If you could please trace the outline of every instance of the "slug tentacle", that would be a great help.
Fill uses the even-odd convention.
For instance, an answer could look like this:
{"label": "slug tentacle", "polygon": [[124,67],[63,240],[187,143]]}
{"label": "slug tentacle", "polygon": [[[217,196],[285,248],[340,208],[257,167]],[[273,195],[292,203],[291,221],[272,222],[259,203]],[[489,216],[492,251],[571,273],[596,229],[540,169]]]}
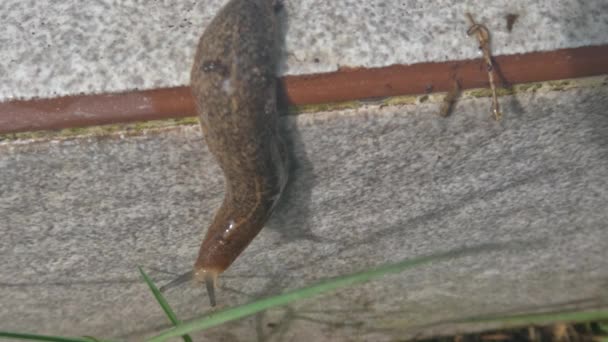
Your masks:
{"label": "slug tentacle", "polygon": [[210,271],[203,271],[204,275],[203,277],[206,288],[211,306],[216,306],[215,289],[217,281],[218,273]]}
{"label": "slug tentacle", "polygon": [[191,73],[191,88],[199,115],[204,136],[210,152],[214,155],[224,173],[225,183],[225,197],[205,235],[194,266],[193,279],[206,285],[211,305],[215,305],[215,288],[218,275],[228,268],[261,230],[270,216],[284,188],[287,178],[287,164],[285,148],[279,136],[277,124],[275,71],[276,67],[276,17],[274,0],[230,0],[220,11],[208,26],[200,40]]}

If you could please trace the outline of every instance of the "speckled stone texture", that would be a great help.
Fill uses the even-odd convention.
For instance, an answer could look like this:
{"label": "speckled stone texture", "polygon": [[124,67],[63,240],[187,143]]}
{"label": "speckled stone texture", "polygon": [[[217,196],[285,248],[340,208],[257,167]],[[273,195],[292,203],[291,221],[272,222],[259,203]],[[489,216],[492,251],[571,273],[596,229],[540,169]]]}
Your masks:
{"label": "speckled stone texture", "polygon": [[[341,67],[371,67],[422,62],[467,59],[480,57],[476,41],[465,34],[468,26],[464,12],[471,11],[477,21],[486,24],[493,35],[493,50],[496,55],[520,53],[590,45],[608,44],[608,2],[604,0],[502,0],[498,1],[424,0],[344,0],[338,1],[316,0],[285,0],[283,22],[284,41],[280,74],[297,74],[333,71]],[[102,0],[92,1],[2,0],[0,6],[0,101],[16,98],[49,97],[69,94],[111,92],[182,85],[189,83],[188,75],[198,37],[225,0],[125,1]],[[506,14],[518,14],[512,32],[507,32]]]}
{"label": "speckled stone texture", "polygon": [[[469,254],[277,309],[206,332],[200,340],[216,341],[335,340],[382,341],[436,332],[453,332],[455,328],[447,323],[476,316],[608,306],[608,133],[608,85],[557,92],[525,94],[501,98],[506,119],[498,124],[490,118],[488,98],[470,99],[459,102],[452,117],[437,117],[438,103],[377,107],[285,117],[281,123],[294,160],[290,184],[270,223],[221,279],[218,297],[221,308],[297,288],[324,278],[361,270],[367,267],[432,254],[465,249]],[[221,199],[223,187],[220,171],[203,144],[199,127],[188,126],[134,134],[46,141],[6,141],[0,144],[0,328],[44,333],[120,337],[135,340],[169,325],[139,276],[135,266],[142,265],[160,285],[192,266],[204,231]],[[193,318],[209,310],[205,291],[185,285],[166,294],[181,318]]]}

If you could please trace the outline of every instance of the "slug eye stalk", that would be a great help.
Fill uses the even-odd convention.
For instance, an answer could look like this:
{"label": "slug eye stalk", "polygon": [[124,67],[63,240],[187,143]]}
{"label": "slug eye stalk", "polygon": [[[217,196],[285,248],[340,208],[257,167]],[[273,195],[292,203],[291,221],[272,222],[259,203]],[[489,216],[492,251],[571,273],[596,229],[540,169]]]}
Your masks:
{"label": "slug eye stalk", "polygon": [[179,286],[193,279],[193,271],[190,271],[180,275],[176,278],[171,281],[167,284],[159,288],[159,292],[163,293],[168,290]]}
{"label": "slug eye stalk", "polygon": [[204,283],[206,288],[209,299],[210,304],[213,308],[216,305],[215,288],[217,284],[217,279],[220,272],[213,270],[206,269],[200,268],[202,269],[195,270],[193,276],[194,280],[198,283]]}
{"label": "slug eye stalk", "polygon": [[210,303],[211,306],[214,307],[216,306],[215,291],[215,278],[212,274],[207,274],[205,277],[205,284]]}

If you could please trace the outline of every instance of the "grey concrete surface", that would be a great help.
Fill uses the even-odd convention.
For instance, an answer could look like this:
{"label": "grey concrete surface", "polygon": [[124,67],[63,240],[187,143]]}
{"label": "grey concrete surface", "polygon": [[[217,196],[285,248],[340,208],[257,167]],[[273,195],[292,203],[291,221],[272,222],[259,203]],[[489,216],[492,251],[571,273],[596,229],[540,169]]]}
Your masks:
{"label": "grey concrete surface", "polygon": [[[539,1],[511,0],[488,1],[478,0],[345,0],[337,1],[315,0],[286,0],[283,19],[284,45],[280,74],[303,74],[336,70],[340,67],[371,67],[422,62],[467,59],[480,57],[476,42],[466,35],[468,24],[465,19],[465,12],[469,11],[492,32],[494,54],[501,55],[591,45],[608,44],[608,3],[604,0],[543,0]],[[0,101],[17,98],[50,97],[69,94],[111,92],[172,86],[188,84],[188,75],[196,43],[202,31],[225,0],[125,1],[103,0],[74,1],[30,0],[2,0],[0,7]],[[510,13],[519,15],[511,33],[507,30],[505,16]]]}
{"label": "grey concrete surface", "polygon": [[[200,340],[244,341],[329,340],[387,341],[432,333],[454,331],[453,322],[472,316],[608,307],[608,84],[605,78],[604,85],[553,92],[521,94],[501,98],[506,118],[499,124],[490,118],[488,98],[463,99],[450,118],[437,117],[439,103],[426,102],[419,105],[385,106],[370,105],[357,109],[284,117],[282,122],[293,160],[290,185],[269,224],[222,278],[218,294],[220,307],[231,306],[376,265],[468,248],[471,253],[261,314],[206,332]],[[142,132],[65,139],[4,141],[0,143],[0,328],[45,333],[140,339],[169,325],[137,273],[136,266],[141,264],[160,285],[192,266],[203,233],[222,197],[221,172],[204,146],[198,126],[184,126]],[[190,319],[210,310],[203,289],[185,286],[166,293],[181,319]]]}

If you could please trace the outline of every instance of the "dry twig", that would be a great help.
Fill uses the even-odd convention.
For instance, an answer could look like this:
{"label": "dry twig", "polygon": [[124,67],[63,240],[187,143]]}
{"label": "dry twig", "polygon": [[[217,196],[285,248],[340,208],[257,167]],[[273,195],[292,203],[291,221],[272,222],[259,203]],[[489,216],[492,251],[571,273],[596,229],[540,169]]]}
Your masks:
{"label": "dry twig", "polygon": [[494,70],[490,50],[490,34],[488,29],[484,25],[476,23],[470,13],[466,13],[470,26],[466,33],[469,35],[477,34],[476,35],[480,45],[480,49],[482,50],[488,73],[488,75],[493,97],[493,114],[496,121],[500,120],[502,118],[497,97],[496,87],[494,81]]}

